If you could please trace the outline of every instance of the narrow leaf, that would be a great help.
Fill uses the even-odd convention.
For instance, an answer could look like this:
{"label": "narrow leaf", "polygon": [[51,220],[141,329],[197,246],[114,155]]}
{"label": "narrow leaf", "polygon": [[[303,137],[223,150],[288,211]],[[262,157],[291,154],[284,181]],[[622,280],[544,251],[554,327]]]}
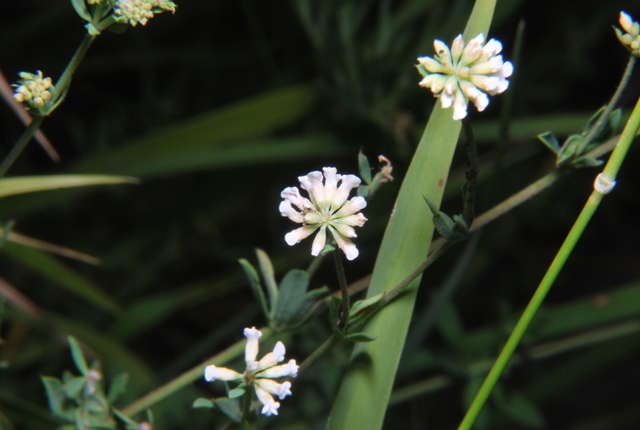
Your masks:
{"label": "narrow leaf", "polygon": [[269,315],[269,310],[264,293],[262,284],[261,284],[259,276],[251,263],[245,259],[241,259],[238,261],[241,266],[248,280],[256,298],[261,307],[263,313],[267,318]]}
{"label": "narrow leaf", "polygon": [[86,7],[85,1],[83,0],[71,0],[72,5],[73,7],[81,18],[86,21],[91,21],[91,16],[89,12]]}
{"label": "narrow leaf", "polygon": [[86,376],[88,372],[88,366],[82,350],[80,346],[74,337],[70,336],[69,335],[68,340],[74,362],[76,366],[82,375]]}
{"label": "narrow leaf", "polygon": [[108,296],[95,285],[88,280],[53,257],[36,249],[10,242],[6,242],[0,252],[8,255],[43,276],[51,282],[56,285],[104,310],[111,312],[116,312],[120,309],[119,305]]}
{"label": "narrow leaf", "polygon": [[20,194],[42,191],[59,190],[67,188],[100,185],[129,184],[136,184],[140,181],[131,177],[103,175],[52,175],[46,176],[37,176],[15,177],[0,179],[0,198]]}
{"label": "narrow leaf", "polygon": [[205,409],[213,409],[215,405],[214,406],[214,402],[210,399],[204,398],[198,398],[193,402],[192,407],[194,409],[202,408]]}
{"label": "narrow leaf", "polygon": [[273,266],[266,252],[256,247],[256,254],[258,259],[259,265],[266,287],[269,296],[270,306],[270,318],[274,317],[273,316],[278,299],[278,286],[276,282]]}

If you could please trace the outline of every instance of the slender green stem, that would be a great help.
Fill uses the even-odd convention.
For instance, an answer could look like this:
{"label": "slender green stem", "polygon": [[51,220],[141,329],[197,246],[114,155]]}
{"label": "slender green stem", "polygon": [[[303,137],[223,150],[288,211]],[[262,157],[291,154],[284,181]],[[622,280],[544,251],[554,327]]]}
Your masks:
{"label": "slender green stem", "polygon": [[609,115],[613,110],[624,90],[632,73],[635,64],[636,58],[635,56],[631,55],[628,62],[622,77],[614,94],[605,109],[599,117],[596,123],[581,143],[579,148],[576,154],[581,154],[589,143],[599,134],[609,119]]}
{"label": "slender green stem", "polygon": [[26,130],[22,134],[17,142],[5,158],[0,165],[0,178],[2,178],[24,150],[31,139],[42,123],[45,117],[43,116],[35,116],[30,123]]}
{"label": "slender green stem", "polygon": [[[55,89],[54,93],[56,98],[53,103],[53,108],[46,114],[50,114],[55,107],[61,102],[65,95],[72,77],[96,36],[87,35],[80,44],[63,73],[55,85]],[[45,116],[35,116],[27,128],[20,137],[18,141],[0,165],[0,178],[2,178],[24,150],[44,120]]]}
{"label": "slender green stem", "polygon": [[333,251],[335,266],[336,264],[336,271],[341,292],[342,300],[342,314],[340,319],[342,322],[344,331],[347,332],[348,328],[349,315],[350,309],[350,303],[349,294],[342,258],[341,252],[337,249]]}
{"label": "slender green stem", "polygon": [[56,97],[63,97],[67,90],[72,77],[86,53],[96,37],[95,35],[86,35],[80,44],[63,73],[56,83],[55,88]]}
{"label": "slender green stem", "polygon": [[[182,388],[192,383],[196,380],[203,377],[205,367],[212,363],[223,364],[242,354],[245,348],[246,340],[239,341],[223,352],[213,356],[204,362],[194,367],[160,387],[150,392],[126,407],[121,412],[130,417],[149,408]],[[262,339],[266,339],[272,335],[271,329],[267,328],[261,328],[262,335]]]}
{"label": "slender green stem", "polygon": [[[604,194],[594,189],[557,254],[535,292],[489,373],[484,381],[459,427],[463,430],[470,429],[500,377],[507,366],[514,352],[550,289],[600,203]],[[609,182],[613,182],[624,158],[640,126],[640,99],[639,99],[611,156],[602,174]]]}
{"label": "slender green stem", "polygon": [[323,355],[340,342],[338,335],[332,334],[328,339],[309,356],[300,364],[298,371],[298,377],[303,373],[310,367]]}

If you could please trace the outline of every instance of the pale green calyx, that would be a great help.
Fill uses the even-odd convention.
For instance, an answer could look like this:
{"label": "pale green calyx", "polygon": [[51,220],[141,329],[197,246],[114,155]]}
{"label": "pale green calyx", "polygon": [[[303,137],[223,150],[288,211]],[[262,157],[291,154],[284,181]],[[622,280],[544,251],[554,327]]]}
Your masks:
{"label": "pale green calyx", "polygon": [[279,205],[280,214],[303,226],[290,232],[285,235],[285,240],[291,247],[313,234],[318,228],[320,229],[313,242],[311,255],[318,256],[326,244],[326,229],[330,231],[337,244],[345,254],[348,260],[353,260],[359,255],[359,251],[350,239],[357,236],[353,227],[362,227],[367,220],[362,213],[356,213],[366,206],[366,200],[360,196],[354,197],[347,201],[351,190],[358,187],[362,181],[356,175],[339,175],[335,167],[324,167],[322,173],[318,171],[311,172],[307,175],[298,177],[302,189],[307,191],[309,199],[302,197],[297,187],[289,187],[282,191],[281,196],[284,200]]}
{"label": "pale green calyx", "polygon": [[244,386],[253,386],[257,397],[262,405],[261,413],[267,416],[277,415],[280,404],[274,400],[273,395],[277,395],[280,401],[291,394],[291,382],[286,381],[279,383],[272,378],[296,377],[299,367],[293,359],[283,365],[276,365],[284,360],[285,352],[285,346],[281,341],[277,342],[273,350],[265,355],[262,359],[256,361],[259,347],[258,343],[262,333],[254,327],[244,329],[244,334],[247,339],[245,350],[245,362],[247,366],[243,374],[227,368],[210,365],[205,368],[204,374],[205,380],[211,382],[215,380],[232,381],[241,381]]}
{"label": "pale green calyx", "polygon": [[38,71],[35,75],[27,72],[19,72],[20,80],[12,86],[16,88],[13,96],[14,100],[20,103],[25,103],[31,109],[36,110],[43,114],[47,112],[48,108],[52,105],[55,91],[50,77],[43,77],[42,71]]}
{"label": "pale green calyx", "polygon": [[459,120],[467,116],[467,106],[470,99],[479,111],[483,111],[489,103],[488,95],[495,95],[507,90],[509,83],[507,79],[513,73],[513,65],[509,62],[504,62],[500,54],[503,45],[493,38],[484,45],[484,36],[481,32],[466,45],[461,34],[454,39],[451,49],[441,41],[436,39],[434,43],[436,54],[433,58],[429,57],[419,57],[416,66],[423,78],[419,85],[430,89],[435,96],[440,98],[442,108],[453,107],[453,120]]}
{"label": "pale green calyx", "polygon": [[119,23],[127,23],[134,27],[138,24],[146,25],[149,19],[153,18],[155,13],[160,13],[166,11],[170,11],[174,14],[177,6],[174,2],[165,0],[116,0],[114,4],[114,13]]}
{"label": "pale green calyx", "polygon": [[623,11],[621,11],[620,14],[619,22],[624,32],[619,29],[614,27],[617,36],[620,41],[634,56],[639,57],[640,55],[640,25],[636,22],[633,21],[632,17]]}

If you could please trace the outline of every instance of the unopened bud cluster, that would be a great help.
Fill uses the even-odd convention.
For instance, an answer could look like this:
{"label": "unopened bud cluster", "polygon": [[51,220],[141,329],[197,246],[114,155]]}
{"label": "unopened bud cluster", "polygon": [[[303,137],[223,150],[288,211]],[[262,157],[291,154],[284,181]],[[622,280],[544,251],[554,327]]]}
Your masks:
{"label": "unopened bud cluster", "polygon": [[21,72],[19,75],[21,79],[14,86],[16,89],[13,98],[20,103],[25,103],[31,108],[42,110],[52,100],[53,96],[54,88],[50,77],[43,77],[42,71],[38,71],[36,75],[26,72]]}
{"label": "unopened bud cluster", "polygon": [[127,23],[134,27],[139,23],[143,26],[147,24],[148,20],[154,17],[154,13],[160,13],[168,10],[175,14],[176,6],[175,2],[164,0],[117,0],[115,3],[114,13],[118,18],[118,22]]}
{"label": "unopened bud cluster", "polygon": [[623,33],[620,29],[614,27],[617,36],[621,43],[636,57],[640,56],[640,25],[636,22],[633,21],[632,17],[624,12],[621,11],[619,21],[621,26],[624,31]]}

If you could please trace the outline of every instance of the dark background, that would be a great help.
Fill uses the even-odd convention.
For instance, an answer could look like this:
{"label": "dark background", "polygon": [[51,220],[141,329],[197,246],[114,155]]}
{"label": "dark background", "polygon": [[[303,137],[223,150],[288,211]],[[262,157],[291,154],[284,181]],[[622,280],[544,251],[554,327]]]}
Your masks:
{"label": "dark background", "polygon": [[[420,78],[413,66],[418,55],[432,56],[434,37],[449,43],[464,27],[472,1],[179,1],[176,15],[163,14],[122,34],[105,33],[96,39],[74,78],[68,97],[42,128],[63,158],[57,165],[33,141],[10,172],[10,176],[84,172],[140,176],[142,184],[32,194],[0,200],[0,221],[15,220],[17,232],[97,256],[103,263],[96,267],[56,256],[57,262],[97,287],[118,303],[121,311],[107,312],[59,285],[67,278],[39,272],[28,264],[36,258],[16,245],[0,248],[0,275],[58,323],[40,322],[22,308],[9,305],[2,327],[3,346],[0,355],[12,365],[0,373],[0,405],[15,428],[53,428],[39,375],[57,375],[72,365],[58,331],[72,333],[88,344],[108,339],[141,362],[151,376],[133,384],[123,405],[240,339],[242,327],[265,324],[236,259],[255,261],[254,246],[269,252],[280,278],[291,267],[305,268],[310,261],[310,240],[289,248],[282,236],[294,226],[277,214],[280,190],[297,184],[296,177],[325,166],[336,166],[341,173],[357,173],[357,152],[362,149],[374,165],[378,153],[393,160],[395,181],[384,187],[364,211],[369,221],[358,233],[359,258],[346,266],[349,282],[369,274],[396,194],[435,99],[417,84]],[[629,429],[640,426],[637,328],[620,335],[597,336],[638,320],[640,301],[606,319],[594,315],[615,301],[621,287],[639,290],[638,228],[638,149],[631,148],[613,193],[606,197],[553,288],[542,313],[562,327],[564,306],[581,305],[576,314],[586,321],[564,332],[532,329],[521,351],[519,363],[506,375],[478,428]],[[387,428],[453,428],[460,422],[468,394],[481,379],[483,363],[491,363],[589,195],[597,169],[581,169],[483,230],[469,264],[458,265],[466,245],[459,245],[427,273],[415,311],[416,331],[407,347],[396,383],[398,389],[439,376],[448,377],[446,386],[426,389],[388,409]],[[505,59],[512,59],[517,23],[525,22],[523,50],[508,92],[493,98],[484,114],[469,108],[487,172],[480,185],[477,211],[481,213],[553,169],[555,158],[534,136],[552,130],[562,139],[571,133],[580,133],[587,119],[611,97],[629,57],[612,32],[621,9],[640,19],[640,9],[634,1],[499,1],[490,36],[503,41]],[[11,83],[22,70],[58,77],[84,35],[82,23],[67,0],[4,2],[0,16],[0,66]],[[344,344],[295,384],[277,419],[264,420],[268,425],[323,429],[349,353]],[[236,103],[295,90],[304,94],[299,113],[248,137],[242,134],[263,116],[277,123],[279,106],[241,118],[228,139],[218,139],[215,129],[199,133],[203,145],[194,147],[185,124],[202,115],[227,111]],[[224,421],[217,413],[189,409],[194,398],[222,395],[222,387],[198,383],[154,408],[157,428],[210,428]],[[300,331],[285,335],[289,355],[301,361],[330,334],[325,312]],[[438,310],[435,331],[423,322],[435,293],[456,270],[461,272],[451,304]],[[0,153],[7,153],[24,128],[4,103],[0,108]],[[507,95],[512,98],[501,170],[495,170],[499,118]],[[164,135],[175,141],[164,159],[147,146],[133,155],[124,150],[159,140]],[[627,113],[632,108],[640,87],[636,72],[619,104]],[[338,289],[332,267],[327,260],[312,282]],[[128,366],[119,351],[108,357],[98,354],[110,375]],[[556,340],[568,350],[541,359],[534,347]],[[452,186],[442,207],[451,214],[461,211],[459,192]],[[216,161],[215,148],[238,149],[239,156],[228,162]],[[454,172],[464,171],[464,150],[454,159]],[[266,157],[251,157],[257,142],[264,141]],[[150,174],[144,165],[148,159],[163,159]],[[579,335],[588,340],[585,346],[570,346]]]}

